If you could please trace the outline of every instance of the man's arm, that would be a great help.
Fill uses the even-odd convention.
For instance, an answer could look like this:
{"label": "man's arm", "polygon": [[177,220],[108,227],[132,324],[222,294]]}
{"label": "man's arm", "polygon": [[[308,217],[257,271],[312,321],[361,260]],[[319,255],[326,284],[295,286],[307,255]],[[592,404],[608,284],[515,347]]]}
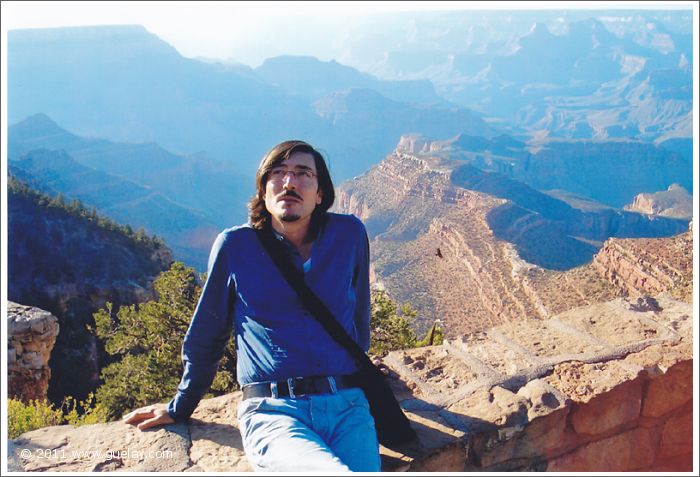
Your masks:
{"label": "man's arm", "polygon": [[208,267],[208,276],[183,343],[182,356],[184,371],[176,395],[167,405],[157,404],[137,409],[123,416],[123,423],[136,425],[141,430],[160,425],[186,420],[192,413],[212,383],[231,331],[231,319],[232,299],[229,266],[225,250],[226,235],[220,234],[212,246]]}
{"label": "man's arm", "polygon": [[175,397],[168,405],[167,410],[170,417],[175,421],[183,421],[189,417],[211,385],[232,330],[232,308],[235,295],[231,281],[229,264],[225,246],[226,236],[222,232],[215,241],[210,254],[207,279],[203,288],[199,301],[183,343],[182,354],[184,372]]}

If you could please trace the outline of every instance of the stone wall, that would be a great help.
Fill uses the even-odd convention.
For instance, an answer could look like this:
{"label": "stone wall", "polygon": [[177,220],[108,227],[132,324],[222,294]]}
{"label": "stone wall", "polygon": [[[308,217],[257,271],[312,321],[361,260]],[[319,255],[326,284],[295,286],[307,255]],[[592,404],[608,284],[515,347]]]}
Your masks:
{"label": "stone wall", "polygon": [[[553,381],[574,379],[576,383],[561,402],[548,386],[550,379],[532,381],[514,396],[516,402],[522,398],[530,400],[533,405],[528,414],[547,411],[524,425],[477,435],[471,443],[471,458],[467,463],[466,470],[520,470],[573,472],[654,471],[692,471],[692,361],[678,356],[679,361],[663,372],[641,368],[628,368],[629,362],[599,364],[569,363],[556,367]],[[610,388],[592,396],[581,397],[593,383],[597,384],[606,379]],[[613,378],[620,372],[620,380]]]}
{"label": "stone wall", "polygon": [[41,309],[22,305],[12,302],[8,302],[7,330],[8,352],[7,360],[8,386],[8,397],[13,397],[21,399],[26,402],[32,399],[41,400],[46,398],[51,371],[48,365],[49,359],[59,331],[58,319],[50,313]]}
{"label": "stone wall", "polygon": [[412,471],[440,470],[445,471],[692,471],[692,401],[693,393],[692,306],[663,294],[658,298],[646,297],[630,301],[622,299],[572,310],[545,321],[505,325],[434,348],[392,353],[386,358],[407,384],[407,395],[403,405],[426,422],[439,423],[458,432],[451,448],[441,442],[429,459],[425,457],[429,440],[422,439],[423,449],[398,453],[394,456],[397,467]]}
{"label": "stone wall", "polygon": [[[693,448],[693,344],[692,305],[664,295],[634,299],[620,299],[568,311],[549,319],[506,324],[436,346],[389,353],[382,361],[390,382],[418,434],[418,441],[399,449],[381,449],[385,471],[492,471],[602,471],[691,471]],[[202,401],[190,422],[143,433],[120,422],[81,427],[59,426],[30,432],[9,443],[10,470],[57,471],[250,471],[243,452],[235,415],[240,392]],[[48,448],[54,458],[44,458]]]}

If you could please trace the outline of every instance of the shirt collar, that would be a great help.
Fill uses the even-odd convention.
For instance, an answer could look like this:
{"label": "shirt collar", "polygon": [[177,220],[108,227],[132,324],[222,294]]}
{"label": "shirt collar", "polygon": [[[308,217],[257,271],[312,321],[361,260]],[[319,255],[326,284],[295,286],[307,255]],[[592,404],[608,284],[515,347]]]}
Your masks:
{"label": "shirt collar", "polygon": [[[283,235],[279,233],[271,226],[270,225],[270,230],[271,230],[274,237],[281,242],[290,246],[291,246],[291,244]],[[320,226],[317,231],[316,235],[313,240],[313,242],[316,242],[319,238],[322,233],[325,223],[325,221],[322,221]]]}

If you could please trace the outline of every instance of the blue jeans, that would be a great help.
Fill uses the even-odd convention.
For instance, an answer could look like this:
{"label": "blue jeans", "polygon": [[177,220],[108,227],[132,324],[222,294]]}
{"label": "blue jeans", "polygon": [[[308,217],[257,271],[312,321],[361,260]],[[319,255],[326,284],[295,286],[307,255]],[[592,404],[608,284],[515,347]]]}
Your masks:
{"label": "blue jeans", "polygon": [[253,398],[242,401],[238,408],[238,420],[244,448],[249,462],[256,471],[306,471],[340,472],[356,471],[381,472],[379,449],[373,418],[370,413],[368,403],[361,388],[340,389],[337,393],[309,395],[298,398]]}

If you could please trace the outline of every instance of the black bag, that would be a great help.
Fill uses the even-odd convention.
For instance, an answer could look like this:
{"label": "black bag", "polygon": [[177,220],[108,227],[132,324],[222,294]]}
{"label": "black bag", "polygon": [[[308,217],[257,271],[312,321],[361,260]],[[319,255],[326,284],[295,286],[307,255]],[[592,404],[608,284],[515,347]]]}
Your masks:
{"label": "black bag", "polygon": [[352,340],[325,305],[304,281],[303,275],[293,265],[278,241],[272,235],[270,228],[257,231],[258,237],[285,279],[299,296],[303,304],[322,325],[329,335],[347,350],[355,360],[358,366],[358,386],[362,388],[369,403],[371,413],[374,419],[379,442],[387,447],[408,443],[416,438],[416,432],[410,427],[410,422],[402,410],[383,374],[372,362],[356,342]]}
{"label": "black bag", "polygon": [[370,405],[370,411],[374,419],[379,442],[386,447],[390,447],[410,442],[416,438],[416,433],[410,426],[410,422],[406,417],[387,382],[384,374],[368,358],[365,364],[358,374],[360,378],[359,385],[362,389]]}

